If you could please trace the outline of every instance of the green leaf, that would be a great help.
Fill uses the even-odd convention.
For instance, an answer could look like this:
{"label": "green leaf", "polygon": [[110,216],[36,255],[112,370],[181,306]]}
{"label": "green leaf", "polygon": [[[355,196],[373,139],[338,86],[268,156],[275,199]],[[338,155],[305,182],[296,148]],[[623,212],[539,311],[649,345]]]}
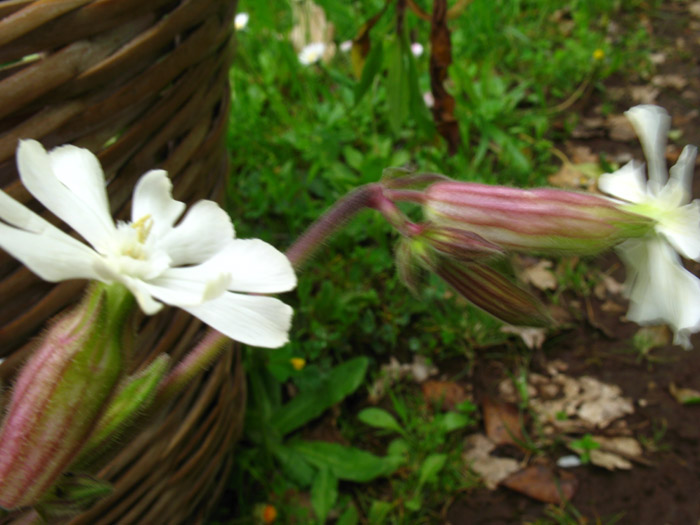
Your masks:
{"label": "green leaf", "polygon": [[467,426],[472,420],[471,418],[463,414],[458,413],[454,412],[449,412],[440,417],[439,424],[443,431],[447,433],[457,429],[463,428]]}
{"label": "green leaf", "polygon": [[385,476],[394,472],[403,461],[401,458],[391,456],[385,457],[380,457],[353,447],[349,447],[334,443],[315,441],[304,441],[300,440],[289,444],[289,448],[299,454],[307,461],[318,468],[328,468],[339,479],[358,482],[366,482],[381,476]]}
{"label": "green leaf", "polygon": [[371,47],[362,71],[362,75],[360,81],[357,86],[354,93],[355,105],[359,104],[371,85],[381,68],[383,63],[383,45],[380,43],[376,43]]}
{"label": "green leaf", "polygon": [[389,43],[388,58],[388,71],[386,85],[388,105],[389,107],[389,122],[394,133],[399,133],[409,113],[409,99],[410,93],[407,75],[407,63],[408,59],[407,52],[404,48],[403,39],[396,39]]}
{"label": "green leaf", "polygon": [[359,522],[359,514],[354,504],[350,503],[346,509],[341,515],[335,525],[357,525]]}
{"label": "green leaf", "polygon": [[419,486],[421,486],[427,482],[433,482],[437,477],[437,475],[443,468],[447,458],[447,454],[432,454],[427,457],[421,466],[419,477]]}
{"label": "green leaf", "polygon": [[405,432],[393,416],[385,410],[380,408],[371,407],[363,410],[357,415],[358,419],[366,424],[376,428],[391,430],[403,435]]}
{"label": "green leaf", "polygon": [[285,473],[292,479],[304,487],[310,486],[314,480],[316,473],[314,468],[302,457],[286,446],[281,444],[276,444],[272,443],[270,446],[271,453],[276,457]]}
{"label": "green leaf", "polygon": [[318,388],[302,392],[275,412],[271,419],[271,424],[281,435],[285,435],[301,427],[356,390],[362,382],[369,362],[366,357],[358,357],[335,367],[321,383]]}
{"label": "green leaf", "polygon": [[388,516],[392,509],[392,505],[390,503],[378,500],[374,500],[371,506],[368,517],[368,521],[370,525],[381,525],[386,523]]}
{"label": "green leaf", "polygon": [[403,457],[408,455],[410,451],[410,446],[406,439],[398,438],[391,441],[387,448],[387,455],[392,456]]}
{"label": "green leaf", "polygon": [[321,468],[313,482],[311,490],[311,503],[317,518],[320,523],[325,523],[328,514],[335,504],[338,496],[338,480],[328,468]]}

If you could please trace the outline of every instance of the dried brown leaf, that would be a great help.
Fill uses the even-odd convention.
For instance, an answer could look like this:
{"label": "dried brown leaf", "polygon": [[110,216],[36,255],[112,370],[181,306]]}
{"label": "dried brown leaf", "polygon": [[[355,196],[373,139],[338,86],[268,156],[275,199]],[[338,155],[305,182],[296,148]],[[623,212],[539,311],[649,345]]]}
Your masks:
{"label": "dried brown leaf", "polygon": [[445,410],[453,410],[460,402],[470,399],[464,387],[461,385],[452,381],[446,381],[430,380],[423,383],[421,388],[426,402],[434,404],[439,404]]}
{"label": "dried brown leaf", "polygon": [[558,478],[551,468],[543,465],[532,465],[513,474],[502,481],[502,485],[539,501],[556,504],[560,504],[571,499],[574,495],[578,485],[578,481],[571,473],[561,472]]}
{"label": "dried brown leaf", "polygon": [[497,445],[502,445],[509,444],[518,445],[524,441],[521,425],[521,419],[517,406],[511,403],[507,403],[487,397],[483,400],[482,410],[486,435]]}
{"label": "dried brown leaf", "polygon": [[598,449],[589,451],[590,462],[593,464],[611,471],[618,470],[630,470],[632,466],[631,462],[624,458],[614,453]]}
{"label": "dried brown leaf", "polygon": [[518,335],[523,341],[526,346],[527,347],[532,350],[541,348],[546,338],[546,328],[526,327],[510,325],[505,325],[500,328],[501,333]]}
{"label": "dried brown leaf", "polygon": [[669,390],[672,395],[679,403],[684,404],[696,404],[700,403],[700,391],[688,388],[677,387],[674,382],[671,382],[669,386]]}
{"label": "dried brown leaf", "polygon": [[624,115],[610,115],[607,120],[609,136],[611,140],[623,142],[629,142],[636,139],[636,135],[630,123]]}
{"label": "dried brown leaf", "polygon": [[657,75],[651,78],[651,83],[655,86],[666,88],[670,88],[678,90],[683,90],[688,84],[688,80],[684,76],[677,74],[665,74],[663,75]]}
{"label": "dried brown leaf", "polygon": [[525,283],[529,283],[541,290],[552,290],[556,289],[558,284],[555,275],[550,269],[554,265],[551,261],[543,259],[521,271],[521,277]]}
{"label": "dried brown leaf", "polygon": [[489,454],[495,447],[494,443],[487,437],[482,434],[472,434],[465,439],[465,451],[463,455],[463,459],[470,469],[479,474],[487,487],[492,490],[496,489],[500,482],[515,472],[520,468],[519,462],[512,458],[494,457]]}

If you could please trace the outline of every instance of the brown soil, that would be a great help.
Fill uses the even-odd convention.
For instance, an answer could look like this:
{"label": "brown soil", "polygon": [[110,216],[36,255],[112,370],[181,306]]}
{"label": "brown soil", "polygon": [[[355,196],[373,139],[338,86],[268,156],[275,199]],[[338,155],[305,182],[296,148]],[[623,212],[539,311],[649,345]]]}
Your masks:
{"label": "brown soil", "polygon": [[[700,391],[700,337],[694,337],[695,350],[688,352],[669,346],[651,351],[651,360],[639,360],[632,349],[630,337],[636,329],[633,325],[616,320],[602,332],[598,322],[592,321],[545,344],[543,354],[536,360],[541,366],[551,359],[562,359],[568,366],[567,374],[576,377],[588,375],[621,387],[624,396],[635,400],[635,413],[625,419],[633,435],[653,444],[646,448],[644,455],[649,465],[635,464],[631,470],[611,472],[595,466],[585,465],[566,470],[578,478],[578,488],[568,508],[567,520],[552,518],[557,509],[505,488],[471,491],[451,505],[444,520],[454,525],[469,524],[489,525],[531,523],[549,516],[545,523],[612,523],[642,525],[694,525],[700,523],[700,406],[681,405],[669,392],[670,383]],[[666,54],[665,62],[657,66],[655,75],[679,75],[689,83],[682,89],[663,89],[655,102],[668,109],[673,117],[673,127],[683,131],[678,143],[700,144],[700,120],[696,111],[700,108],[700,19],[691,17],[686,3],[674,2],[661,7],[649,21],[658,50]],[[641,152],[637,144],[616,142],[598,137],[579,143],[612,154],[628,150],[641,159]],[[495,364],[483,358],[476,366],[476,389],[493,390]],[[593,116],[599,102],[594,94],[579,109],[585,116]],[[623,97],[613,103],[619,113],[639,102]],[[610,87],[627,88],[622,80],[614,79],[607,83]],[[700,198],[700,175],[696,169],[695,196]],[[699,276],[700,263],[688,266]],[[603,270],[613,263],[609,260],[600,262]],[[633,82],[639,86],[648,81]]]}

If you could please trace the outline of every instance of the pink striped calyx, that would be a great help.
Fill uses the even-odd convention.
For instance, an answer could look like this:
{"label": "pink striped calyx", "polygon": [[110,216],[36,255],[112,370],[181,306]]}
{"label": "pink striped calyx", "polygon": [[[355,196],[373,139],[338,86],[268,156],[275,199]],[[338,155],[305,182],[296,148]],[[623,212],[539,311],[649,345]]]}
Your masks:
{"label": "pink striped calyx", "polygon": [[507,250],[544,254],[592,255],[608,249],[630,238],[645,236],[653,230],[654,220],[622,209],[620,204],[613,200],[592,194],[554,189],[522,189],[465,182],[435,182],[424,191],[424,211],[427,219],[435,224],[470,231]]}

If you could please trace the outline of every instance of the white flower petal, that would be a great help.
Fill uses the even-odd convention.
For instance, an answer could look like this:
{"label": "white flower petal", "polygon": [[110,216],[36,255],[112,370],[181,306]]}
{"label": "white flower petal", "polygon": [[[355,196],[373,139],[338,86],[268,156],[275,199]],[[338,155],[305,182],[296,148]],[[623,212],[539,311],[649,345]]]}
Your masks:
{"label": "white flower petal", "polygon": [[639,105],[628,110],[625,115],[631,123],[640,140],[648,165],[649,187],[654,196],[667,181],[667,172],[665,156],[665,151],[667,140],[667,135],[670,128],[670,117],[664,108],[653,105]]}
{"label": "white flower petal", "polygon": [[[85,149],[66,146],[49,155],[38,142],[31,140],[20,141],[17,153],[17,164],[22,182],[34,197],[59,218],[69,225],[97,249],[102,249],[115,229],[106,200],[101,197],[88,201],[88,195],[95,196],[101,194],[97,187],[105,184],[101,168],[93,155]],[[71,176],[67,173],[72,169],[83,173]],[[86,186],[77,191],[73,190],[82,184]],[[65,181],[59,180],[59,174]]]}
{"label": "white flower petal", "polygon": [[289,259],[281,252],[268,243],[258,239],[235,239],[223,250],[204,264],[212,272],[229,272],[232,278],[229,290],[240,292],[267,293],[277,293],[292,290],[296,285],[297,279]]}
{"label": "white flower petal", "polygon": [[142,176],[137,183],[134,192],[132,204],[132,222],[137,222],[148,215],[153,221],[152,235],[157,238],[162,236],[172,228],[185,209],[185,203],[172,199],[172,183],[164,170],[151,170]]}
{"label": "white flower petal", "polygon": [[656,230],[663,235],[675,249],[679,253],[685,257],[695,260],[700,260],[700,204],[697,200],[692,203],[669,211],[656,226]]}
{"label": "white flower petal", "polygon": [[154,299],[147,285],[143,281],[124,275],[120,275],[118,281],[128,288],[130,292],[134,295],[141,310],[147,315],[153,315],[159,312],[163,308],[163,304],[155,300]]}
{"label": "white flower petal", "polygon": [[183,308],[216,330],[233,339],[249,345],[270,348],[277,348],[288,342],[288,333],[293,312],[292,308],[277,299],[263,296],[242,295],[228,292],[213,300],[195,307],[185,307]]}
{"label": "white flower petal", "polygon": [[22,231],[0,223],[0,247],[27,266],[34,273],[46,281],[54,282],[71,279],[97,279],[98,275],[93,269],[93,263],[99,256],[94,250],[66,234],[49,236]]}
{"label": "white flower petal", "polygon": [[648,241],[629,241],[620,246],[620,255],[630,269],[627,283],[630,306],[627,318],[640,324],[667,323],[673,329],[675,336],[674,342],[689,348],[689,335],[700,330],[700,280],[691,273],[684,269],[676,253],[661,239],[655,238]]}
{"label": "white flower petal", "polygon": [[643,165],[633,161],[628,163],[618,170],[614,172],[601,175],[598,180],[598,186],[601,191],[621,200],[634,203],[640,202],[646,198],[646,181]]}
{"label": "white flower petal", "polygon": [[215,273],[209,271],[201,266],[171,268],[167,270],[160,276],[145,283],[144,287],[156,298],[168,304],[181,307],[186,306],[195,306],[222,294],[230,287],[231,275],[225,272]]}
{"label": "white flower petal", "polygon": [[670,176],[669,185],[673,183],[681,187],[684,191],[686,195],[686,199],[681,204],[689,203],[692,192],[692,179],[694,174],[696,155],[697,157],[697,147],[690,145],[686,145],[683,150],[676,163],[670,170]]}
{"label": "white flower petal", "polygon": [[171,257],[173,265],[196,264],[202,263],[219,252],[229,244],[234,236],[233,225],[228,214],[213,201],[204,200],[198,202],[191,207],[181,222],[164,236],[158,243]]}

